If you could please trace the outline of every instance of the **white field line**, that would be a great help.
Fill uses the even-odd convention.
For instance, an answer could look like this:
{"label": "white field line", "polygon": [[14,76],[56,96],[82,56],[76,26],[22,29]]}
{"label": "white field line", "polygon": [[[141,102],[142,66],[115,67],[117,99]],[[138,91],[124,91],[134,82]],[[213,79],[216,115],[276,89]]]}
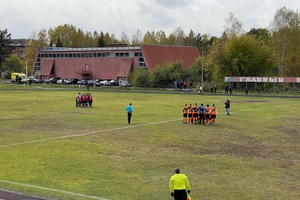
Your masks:
{"label": "white field line", "polygon": [[[80,134],[71,135],[58,137],[48,138],[37,140],[30,141],[21,143],[17,143],[5,145],[1,145],[0,147],[8,147],[22,145],[33,143],[43,142],[46,141],[55,140],[67,138],[77,137],[107,132],[111,131],[122,130],[131,128],[147,126],[166,123],[182,120],[183,119],[173,119],[175,120],[170,120],[166,121],[156,122],[145,124],[135,125],[131,125],[124,127],[110,129],[98,131],[94,131]],[[49,191],[67,194],[69,195],[85,197],[86,198],[102,200],[109,200],[103,198],[76,193],[61,190],[48,188],[44,187],[27,184],[20,183],[4,180],[0,180],[0,182],[5,183],[16,185],[33,188]]]}
{"label": "white field line", "polygon": [[[145,124],[134,125],[130,125],[123,127],[109,129],[97,131],[88,132],[79,134],[69,135],[61,136],[59,137],[47,138],[35,140],[24,142],[14,143],[12,144],[0,145],[0,148],[16,146],[29,144],[34,143],[44,142],[47,141],[63,139],[67,138],[78,137],[95,134],[99,133],[103,133],[113,131],[128,129],[137,127],[141,127],[159,124],[168,123],[182,120],[182,118],[180,119],[176,119],[158,122],[149,123]],[[248,110],[238,110],[238,112],[245,112],[252,111],[256,109],[250,109]],[[225,112],[219,112],[218,115],[223,114],[225,114]],[[260,110],[263,109],[270,109],[267,107],[263,108],[259,108]],[[230,113],[238,113],[236,112],[234,112],[230,111]]]}
{"label": "white field line", "polygon": [[74,196],[78,196],[92,199],[105,200],[109,200],[107,199],[94,196],[85,195],[83,194],[70,192],[61,190],[48,188],[39,186],[35,186],[35,185],[19,183],[5,180],[0,180],[0,182],[14,185],[22,186],[32,188],[44,190],[49,191],[55,192],[62,193]]}
{"label": "white field line", "polygon": [[103,133],[113,131],[128,129],[138,127],[148,126],[153,125],[159,124],[168,123],[181,120],[183,119],[174,119],[172,120],[157,122],[150,123],[137,125],[130,125],[123,127],[109,129],[97,131],[88,132],[79,134],[69,135],[62,136],[58,137],[47,138],[35,140],[24,142],[14,143],[12,144],[0,145],[0,147],[9,147],[22,145],[34,143],[43,142],[53,140],[63,139],[67,138],[78,137],[95,134],[99,133]]}
{"label": "white field line", "polygon": [[[33,143],[43,142],[46,141],[55,140],[67,138],[77,137],[107,132],[111,131],[122,130],[131,128],[147,126],[159,124],[168,123],[176,121],[182,120],[182,118],[180,119],[175,119],[166,121],[156,122],[145,124],[135,125],[131,125],[124,127],[110,129],[98,131],[94,131],[80,134],[70,135],[58,137],[48,138],[37,140],[30,141],[21,143],[17,143],[5,145],[1,145],[0,147],[8,147],[22,145]],[[27,184],[26,184],[15,182],[4,180],[0,180],[0,182],[5,183],[22,186],[34,188],[43,190],[50,191],[67,194],[69,195],[78,196],[84,197],[92,199],[105,200],[109,200],[107,199],[93,196],[85,195],[83,194],[70,192],[61,190],[48,188],[44,187]],[[250,110],[242,110],[245,111],[252,111]],[[241,110],[238,111],[241,112]]]}

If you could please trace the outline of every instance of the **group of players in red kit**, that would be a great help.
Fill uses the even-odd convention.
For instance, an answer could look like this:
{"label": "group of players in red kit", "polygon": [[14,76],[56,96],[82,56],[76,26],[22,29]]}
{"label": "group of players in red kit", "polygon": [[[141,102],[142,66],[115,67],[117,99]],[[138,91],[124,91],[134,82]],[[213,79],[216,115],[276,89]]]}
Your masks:
{"label": "group of players in red kit", "polygon": [[196,102],[195,105],[190,104],[189,107],[186,103],[183,109],[183,123],[186,124],[204,124],[211,125],[215,124],[216,120],[217,109],[215,105],[213,104],[211,108],[208,103],[206,107],[205,108],[202,102],[199,108]]}

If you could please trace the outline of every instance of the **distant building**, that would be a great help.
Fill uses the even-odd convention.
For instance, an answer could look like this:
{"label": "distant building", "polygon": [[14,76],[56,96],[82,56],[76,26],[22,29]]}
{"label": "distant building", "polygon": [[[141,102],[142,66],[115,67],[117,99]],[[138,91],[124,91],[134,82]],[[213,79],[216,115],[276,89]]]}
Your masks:
{"label": "distant building", "polygon": [[11,39],[12,43],[11,45],[13,50],[13,53],[19,57],[21,58],[24,57],[25,52],[25,48],[27,44],[27,39]]}
{"label": "distant building", "polygon": [[200,55],[198,49],[195,47],[181,46],[157,45],[142,45],[138,47],[131,47],[120,45],[112,45],[114,46],[99,48],[78,48],[56,47],[41,47],[37,55],[33,73],[33,75],[43,80],[53,77],[88,79],[102,79],[125,80],[128,78],[130,71],[140,67],[141,68],[145,68],[151,72],[156,66],[160,66],[169,63],[181,60],[184,69],[190,67]]}

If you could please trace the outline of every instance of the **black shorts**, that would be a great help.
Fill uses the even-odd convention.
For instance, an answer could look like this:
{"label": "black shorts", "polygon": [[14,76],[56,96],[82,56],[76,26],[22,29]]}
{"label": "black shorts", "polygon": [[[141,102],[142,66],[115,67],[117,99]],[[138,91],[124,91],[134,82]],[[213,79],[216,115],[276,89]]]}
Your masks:
{"label": "black shorts", "polygon": [[211,119],[212,118],[216,119],[216,115],[211,115]]}
{"label": "black shorts", "polygon": [[187,117],[187,113],[185,113],[184,112],[183,117]]}
{"label": "black shorts", "polygon": [[210,119],[210,114],[206,114],[206,119]]}
{"label": "black shorts", "polygon": [[190,113],[189,112],[188,117],[192,117],[192,114]]}
{"label": "black shorts", "polygon": [[187,194],[186,190],[174,190],[174,200],[186,200],[187,198]]}

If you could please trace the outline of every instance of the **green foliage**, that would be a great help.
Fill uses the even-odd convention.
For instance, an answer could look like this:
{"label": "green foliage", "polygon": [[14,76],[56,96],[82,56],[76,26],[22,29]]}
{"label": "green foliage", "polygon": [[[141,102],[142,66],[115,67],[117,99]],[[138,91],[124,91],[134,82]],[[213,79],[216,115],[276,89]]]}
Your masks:
{"label": "green foliage", "polygon": [[146,68],[139,68],[135,70],[133,74],[133,79],[132,77],[131,82],[133,86],[142,87],[147,87],[148,85],[149,78],[149,74]]}
{"label": "green foliage", "polygon": [[149,82],[150,87],[159,87],[157,88],[166,87],[172,87],[174,81],[182,80],[184,72],[180,61],[176,61],[178,62],[166,64],[165,66],[156,67],[151,73],[150,75]]}
{"label": "green foliage", "polygon": [[105,47],[106,45],[105,44],[104,37],[104,33],[101,31],[98,41],[98,47]]}
{"label": "green foliage", "polygon": [[276,64],[275,56],[271,48],[262,41],[258,39],[253,35],[243,35],[239,37],[234,37],[229,40],[223,40],[221,39],[212,45],[212,50],[210,55],[208,55],[206,71],[212,76],[212,80],[219,82],[223,82],[225,76],[261,76],[272,75]]}
{"label": "green foliage", "polygon": [[[202,78],[202,62],[201,58],[198,58],[194,64],[189,68],[185,71],[185,75],[184,80],[191,81],[195,83],[196,83],[200,82],[201,84]],[[203,67],[204,69],[204,66]]]}
{"label": "green foliage", "polygon": [[10,72],[24,72],[24,62],[17,56],[18,55],[12,54],[8,57],[7,57],[4,64],[4,68],[8,70]]}
{"label": "green foliage", "polygon": [[7,57],[13,53],[12,49],[10,45],[12,44],[11,38],[11,34],[10,33],[9,34],[7,29],[3,30],[0,30],[0,70],[4,68],[2,68],[3,63]]}
{"label": "green foliage", "polygon": [[299,11],[295,11],[291,9],[287,9],[285,6],[277,11],[275,15],[271,25],[272,35],[272,47],[276,53],[277,59],[277,69],[279,76],[300,76],[300,58],[299,54],[300,46],[300,31],[299,27],[300,21],[300,15]]}

